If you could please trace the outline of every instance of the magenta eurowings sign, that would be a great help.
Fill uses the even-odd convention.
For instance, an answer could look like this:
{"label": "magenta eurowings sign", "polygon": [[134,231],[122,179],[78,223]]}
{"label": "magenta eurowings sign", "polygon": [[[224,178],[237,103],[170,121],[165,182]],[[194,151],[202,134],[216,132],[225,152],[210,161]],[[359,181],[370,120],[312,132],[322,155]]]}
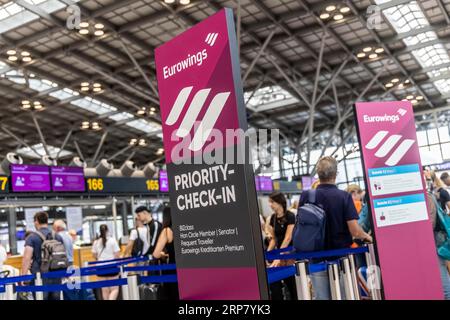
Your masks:
{"label": "magenta eurowings sign", "polygon": [[233,150],[244,142],[240,139],[211,148],[211,139],[215,132],[223,133],[228,130],[247,129],[245,108],[242,89],[233,15],[231,9],[224,9],[188,30],[156,49],[155,54],[163,133],[163,137],[168,177],[175,246],[179,292],[182,299],[268,299],[268,293],[256,198],[255,183],[251,165],[245,163],[225,162],[209,164],[202,161],[203,157],[214,152]]}
{"label": "magenta eurowings sign", "polygon": [[364,168],[366,185],[370,198],[370,206],[375,234],[377,254],[385,298],[394,300],[415,299],[443,299],[443,294],[440,279],[436,248],[427,206],[427,195],[422,174],[422,168],[416,134],[412,104],[406,100],[396,102],[376,102],[356,103],[355,110],[361,154]]}

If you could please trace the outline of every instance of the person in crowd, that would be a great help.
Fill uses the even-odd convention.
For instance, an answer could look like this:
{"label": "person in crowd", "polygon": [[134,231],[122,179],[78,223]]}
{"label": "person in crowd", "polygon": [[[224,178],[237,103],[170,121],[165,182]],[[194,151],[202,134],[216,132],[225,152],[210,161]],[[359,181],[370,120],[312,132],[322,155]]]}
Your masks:
{"label": "person in crowd", "polygon": [[69,265],[73,265],[73,242],[72,238],[68,232],[67,227],[64,221],[60,219],[54,221],[53,226],[53,231],[62,238],[66,252],[67,257]]}
{"label": "person in crowd", "polygon": [[363,191],[359,186],[355,184],[352,184],[347,187],[346,192],[348,192],[352,197],[357,213],[360,214],[362,209],[362,197]]}
{"label": "person in crowd", "polygon": [[[327,156],[320,159],[316,165],[316,171],[319,177],[320,183],[316,190],[316,203],[321,206],[325,211],[327,220],[325,240],[325,250],[350,248],[353,242],[353,238],[368,242],[372,242],[372,237],[361,229],[357,222],[359,218],[352,198],[350,194],[337,188],[336,183],[337,171],[338,163],[334,157]],[[311,274],[311,279],[314,291],[314,298],[317,300],[330,300],[331,296],[329,280],[327,272],[324,271]],[[308,192],[303,192],[300,201],[300,206],[307,204]]]}
{"label": "person in crowd", "polygon": [[424,166],[423,169],[423,174],[425,182],[426,190],[430,192],[433,192],[433,183],[431,177],[431,168],[428,166]]}
{"label": "person in crowd", "polygon": [[[14,266],[6,265],[4,264],[8,258],[6,249],[0,244],[0,279],[5,276],[10,277],[14,277],[19,276],[19,270],[13,267]],[[7,294],[0,291],[0,301],[6,300],[7,298]],[[12,297],[9,297],[15,299],[17,295],[15,292]]]}
{"label": "person in crowd", "polygon": [[297,200],[295,200],[289,208],[288,211],[294,214],[295,216],[297,213],[299,204]]}
{"label": "person in crowd", "polygon": [[[435,205],[435,200],[433,199],[434,195],[430,193],[427,193],[427,202],[429,210],[430,218],[432,223],[433,231],[436,247],[436,248],[440,246],[446,239],[446,233],[440,224],[438,220],[437,213],[437,209]],[[445,300],[450,300],[450,272],[447,267],[447,261],[438,255],[439,265],[442,284],[443,287]]]}
{"label": "person in crowd", "polygon": [[450,176],[448,172],[445,172],[441,174],[440,178],[447,188],[448,189],[450,189]]}
{"label": "person in crowd", "polygon": [[442,181],[436,174],[434,171],[431,171],[430,175],[433,186],[434,193],[442,208],[446,213],[450,212],[450,195],[445,185]]}
{"label": "person in crowd", "polygon": [[[169,264],[175,264],[175,256],[174,241],[172,225],[171,212],[170,207],[166,206],[163,210],[163,219],[162,230],[160,234],[156,245],[152,255],[156,259],[163,259]],[[165,283],[164,286],[166,288],[167,296],[168,300],[179,300],[178,288],[177,283]],[[163,274],[176,274],[175,270],[168,270],[163,272]]]}
{"label": "person in crowd", "polygon": [[[51,240],[52,239],[56,240],[64,244],[64,242],[60,235],[51,232],[48,226],[48,214],[44,211],[35,213],[34,220],[35,231],[26,237],[22,263],[21,274],[26,275],[30,271],[32,275],[41,272],[41,265],[42,261],[41,258],[43,239]],[[60,292],[44,292],[44,300],[60,300]],[[61,278],[50,278],[52,279],[43,278],[43,285],[61,284]]]}
{"label": "person in crowd", "polygon": [[[100,236],[94,243],[92,247],[92,252],[95,260],[99,261],[103,261],[115,259],[119,258],[120,254],[120,249],[115,239],[109,235],[108,228],[106,224],[101,224],[99,230]],[[102,300],[116,300],[119,294],[119,289],[118,285],[113,287],[104,287],[101,289],[102,293]],[[110,280],[118,278],[118,273],[109,274],[97,275],[105,280]]]}
{"label": "person in crowd", "polygon": [[[270,251],[276,249],[282,249],[292,245],[292,236],[295,223],[295,215],[291,212],[287,210],[287,204],[285,196],[281,193],[275,192],[269,196],[269,204],[274,213],[270,217],[268,229],[271,235],[271,239],[267,251]],[[283,300],[283,295],[282,291],[283,283],[280,281],[271,284],[270,288],[271,292],[271,296],[273,300]],[[290,277],[283,280],[286,287],[292,300],[297,300],[297,295],[294,277]],[[284,264],[284,260],[274,260],[269,267],[278,267]]]}
{"label": "person in crowd", "polygon": [[128,257],[133,255],[133,248],[135,244],[135,241],[139,238],[142,242],[143,243],[142,250],[142,254],[146,254],[148,251],[150,247],[149,239],[150,237],[150,233],[148,229],[148,226],[143,224],[141,220],[136,216],[135,219],[135,228],[130,231],[129,241],[128,242],[123,256]]}
{"label": "person in crowd", "polygon": [[366,233],[371,234],[372,230],[372,226],[370,217],[369,208],[369,197],[367,193],[366,192],[365,196],[365,200],[360,213],[359,216],[358,223],[360,226]]}
{"label": "person in crowd", "polygon": [[149,248],[146,253],[146,255],[151,255],[155,247],[157,241],[161,232],[162,227],[161,223],[153,218],[151,213],[149,209],[145,206],[141,206],[136,208],[135,212],[138,218],[143,225],[145,227],[149,234],[148,238]]}

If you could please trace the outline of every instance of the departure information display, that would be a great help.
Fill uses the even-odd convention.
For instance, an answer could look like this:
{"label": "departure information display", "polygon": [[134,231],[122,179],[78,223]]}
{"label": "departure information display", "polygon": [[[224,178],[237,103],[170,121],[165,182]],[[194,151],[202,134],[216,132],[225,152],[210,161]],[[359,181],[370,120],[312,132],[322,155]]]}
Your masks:
{"label": "departure information display", "polygon": [[256,189],[257,191],[268,192],[272,192],[273,190],[273,185],[272,181],[270,177],[262,176],[258,176],[256,177],[255,178]]}
{"label": "departure information display", "polygon": [[85,188],[84,169],[81,167],[64,167],[61,166],[57,167],[50,167],[52,186],[52,190],[56,192],[84,192]]}
{"label": "departure information display", "polygon": [[168,192],[169,190],[169,184],[168,180],[167,171],[163,170],[160,170],[159,177],[159,190],[162,192]]}
{"label": "departure information display", "polygon": [[10,168],[11,173],[12,187],[12,192],[48,192],[51,190],[50,185],[50,178],[49,167],[45,166],[37,165],[16,165],[12,164]]}

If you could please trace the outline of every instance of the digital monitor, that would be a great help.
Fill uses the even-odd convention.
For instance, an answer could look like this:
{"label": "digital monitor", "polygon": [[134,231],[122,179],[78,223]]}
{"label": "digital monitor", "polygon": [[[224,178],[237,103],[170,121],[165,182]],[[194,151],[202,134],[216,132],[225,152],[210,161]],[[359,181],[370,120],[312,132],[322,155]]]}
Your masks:
{"label": "digital monitor", "polygon": [[50,167],[52,187],[52,190],[56,192],[84,192],[85,188],[84,169],[80,167],[58,166]]}
{"label": "digital monitor", "polygon": [[50,180],[49,167],[41,165],[19,165],[13,164],[10,166],[11,176],[12,192],[51,192],[50,184]]}
{"label": "digital monitor", "polygon": [[168,180],[167,171],[163,170],[160,170],[159,175],[159,191],[162,192],[167,192],[169,191]]}
{"label": "digital monitor", "polygon": [[270,177],[262,176],[259,176],[255,177],[256,186],[256,190],[259,191],[269,191],[269,192],[273,191],[273,187],[272,180]]}

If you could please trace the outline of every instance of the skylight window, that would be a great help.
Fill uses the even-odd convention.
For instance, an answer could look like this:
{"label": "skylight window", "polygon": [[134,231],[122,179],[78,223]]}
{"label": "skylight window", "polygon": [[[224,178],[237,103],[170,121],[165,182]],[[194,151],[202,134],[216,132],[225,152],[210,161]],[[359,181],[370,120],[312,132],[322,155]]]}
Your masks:
{"label": "skylight window", "polygon": [[[416,1],[415,1],[385,9],[383,12],[398,34],[404,33],[429,26],[430,24]],[[420,65],[424,68],[431,68],[450,63],[450,58],[444,44],[435,44],[419,49],[411,51]],[[412,46],[420,43],[424,43],[438,39],[437,34],[433,31],[427,31],[414,36],[403,39],[407,46]],[[449,79],[441,79],[433,82],[436,88],[443,94],[448,93],[449,89]],[[432,79],[439,76],[444,72],[448,72],[449,68],[434,69],[426,73]],[[376,0],[376,4],[382,4],[390,2],[390,0]]]}
{"label": "skylight window", "polygon": [[[30,148],[26,147],[17,149],[16,151],[17,153],[26,157],[37,159],[40,159],[42,156],[46,155],[45,149],[42,143],[40,143],[32,146],[32,148],[41,156],[39,156]],[[55,158],[59,151],[59,156],[60,158],[72,155],[72,152],[65,150],[61,150],[60,148],[49,145],[47,147],[49,153],[51,157]]]}
{"label": "skylight window", "polygon": [[279,86],[269,86],[267,87],[261,88],[256,91],[250,99],[251,92],[247,92],[244,94],[244,98],[246,101],[250,98],[247,104],[250,107],[257,109],[264,106],[264,109],[271,109],[294,103],[299,101],[295,98],[288,92]]}
{"label": "skylight window", "polygon": [[48,90],[54,88],[58,87],[58,85],[48,80],[42,79],[44,80],[36,79],[29,79],[29,87],[32,89],[40,92]]}
{"label": "skylight window", "polygon": [[79,93],[76,91],[66,88],[64,88],[64,89],[49,93],[49,95],[60,100],[66,100],[74,97],[79,96]]}
{"label": "skylight window", "polygon": [[[13,1],[9,1],[4,4],[0,6],[0,33],[3,33],[13,29],[30,22],[39,18],[39,16],[29,11],[25,10],[25,8],[17,4]],[[61,1],[55,0],[24,0],[27,2],[38,7],[42,10],[49,14],[53,13],[66,7],[67,5]],[[75,3],[80,1],[78,0],[72,0]]]}
{"label": "skylight window", "polygon": [[125,124],[128,126],[144,132],[146,133],[150,133],[161,129],[161,127],[160,125],[156,123],[152,123],[143,119],[136,119],[138,120],[134,120],[127,123]]}
{"label": "skylight window", "polygon": [[131,114],[126,112],[120,112],[122,113],[118,113],[111,116],[109,118],[115,121],[122,121],[127,119],[131,119],[135,117]]}
{"label": "skylight window", "polygon": [[105,103],[99,101],[90,97],[85,97],[80,99],[79,99],[72,102],[72,104],[91,112],[101,115],[110,112],[114,112],[118,109]]}

